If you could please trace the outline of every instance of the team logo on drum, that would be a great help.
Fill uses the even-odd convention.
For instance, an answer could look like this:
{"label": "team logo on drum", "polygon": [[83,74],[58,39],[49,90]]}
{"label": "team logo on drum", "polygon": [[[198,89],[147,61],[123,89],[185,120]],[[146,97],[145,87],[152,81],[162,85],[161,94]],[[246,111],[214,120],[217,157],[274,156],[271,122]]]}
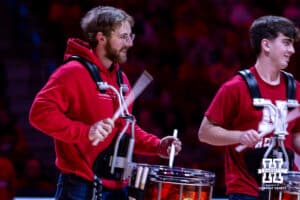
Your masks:
{"label": "team logo on drum", "polygon": [[277,158],[273,159],[269,158],[265,158],[262,160],[262,164],[263,168],[262,169],[258,169],[258,174],[262,174],[262,183],[265,184],[282,184],[283,182],[283,178],[282,174],[286,174],[288,173],[288,169],[287,168],[283,168],[283,165],[284,163],[282,158]]}

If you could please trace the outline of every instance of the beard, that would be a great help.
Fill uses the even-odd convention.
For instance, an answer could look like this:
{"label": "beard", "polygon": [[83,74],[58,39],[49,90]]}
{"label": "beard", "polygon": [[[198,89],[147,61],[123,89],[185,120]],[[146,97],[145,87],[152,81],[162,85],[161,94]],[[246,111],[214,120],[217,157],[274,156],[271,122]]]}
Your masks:
{"label": "beard", "polygon": [[[120,49],[119,50],[112,47],[110,43],[110,41],[108,41],[105,47],[106,53],[106,57],[113,61],[114,62],[119,63],[121,64],[126,62],[127,60],[127,53],[128,48],[127,47],[123,47]],[[124,52],[125,50],[126,52]]]}

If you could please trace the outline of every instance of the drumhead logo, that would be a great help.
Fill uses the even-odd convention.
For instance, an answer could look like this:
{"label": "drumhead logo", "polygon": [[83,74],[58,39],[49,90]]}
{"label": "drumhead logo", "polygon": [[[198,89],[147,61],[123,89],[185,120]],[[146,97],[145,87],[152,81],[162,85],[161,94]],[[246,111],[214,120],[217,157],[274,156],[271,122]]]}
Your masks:
{"label": "drumhead logo", "polygon": [[283,168],[283,159],[281,158],[274,158],[276,159],[268,158],[264,158],[262,161],[262,169],[258,169],[258,174],[262,174],[262,183],[271,186],[270,184],[278,185],[283,183],[283,175],[281,174],[287,174],[289,169]]}

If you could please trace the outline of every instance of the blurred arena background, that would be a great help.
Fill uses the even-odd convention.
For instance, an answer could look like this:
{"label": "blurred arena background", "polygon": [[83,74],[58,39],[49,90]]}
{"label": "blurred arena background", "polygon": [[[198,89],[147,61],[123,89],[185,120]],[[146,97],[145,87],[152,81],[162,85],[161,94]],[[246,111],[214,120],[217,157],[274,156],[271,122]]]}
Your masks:
{"label": "blurred arena background", "polygon": [[[132,84],[145,69],[153,75],[154,81],[137,100],[134,107],[134,113],[138,122],[144,129],[155,133],[161,137],[172,134],[174,127],[179,130],[178,135],[183,143],[183,149],[180,155],[175,158],[175,166],[187,168],[207,170],[216,173],[216,183],[214,187],[214,198],[222,198],[226,197],[224,192],[223,161],[222,147],[214,147],[198,142],[197,132],[205,110],[220,85],[235,74],[237,70],[248,67],[253,64],[255,58],[251,51],[248,39],[248,28],[254,18],[267,14],[282,15],[289,18],[300,26],[300,1],[294,0],[192,0],[148,0],[142,1],[130,0],[0,0],[0,17],[1,23],[0,40],[0,157],[0,190],[4,189],[5,183],[14,180],[13,185],[16,189],[16,197],[53,197],[58,173],[54,165],[54,151],[52,139],[32,128],[28,122],[28,113],[34,96],[47,80],[49,76],[62,62],[66,39],[70,37],[82,37],[79,25],[80,19],[87,10],[96,5],[110,5],[122,8],[135,17],[136,23],[134,30],[136,37],[134,47],[130,50],[127,63],[123,65],[123,70],[127,73]],[[295,44],[296,52],[287,71],[292,72],[299,81],[300,71],[297,67],[300,63],[299,44]],[[156,157],[135,157],[136,161],[154,164],[167,165],[167,161]]]}

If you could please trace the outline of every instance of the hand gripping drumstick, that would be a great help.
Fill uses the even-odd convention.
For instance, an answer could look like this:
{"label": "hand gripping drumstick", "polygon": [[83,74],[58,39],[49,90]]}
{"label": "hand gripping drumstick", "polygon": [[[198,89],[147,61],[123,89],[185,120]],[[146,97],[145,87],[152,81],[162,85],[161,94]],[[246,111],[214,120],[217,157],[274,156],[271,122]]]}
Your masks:
{"label": "hand gripping drumstick", "polygon": [[[260,139],[272,132],[274,128],[270,129],[272,130],[265,131],[260,133],[259,135],[259,139]],[[240,152],[247,148],[247,145],[240,145],[238,146],[234,149],[238,152]]]}
{"label": "hand gripping drumstick", "polygon": [[[286,118],[286,122],[289,123],[291,121],[292,121],[297,118],[300,117],[300,112],[299,108],[295,108],[290,112],[289,112]],[[235,148],[237,152],[241,152],[242,151],[246,148],[247,148],[247,145],[240,145]],[[261,138],[269,134],[273,129],[272,130],[268,130],[260,133],[259,136]]]}
{"label": "hand gripping drumstick", "polygon": [[[175,154],[175,145],[173,144],[172,143],[169,157],[169,167],[173,167],[174,158]],[[175,129],[174,128],[173,137],[177,138],[177,135],[178,131],[179,130]]]}
{"label": "hand gripping drumstick", "polygon": [[126,99],[123,105],[122,106],[120,105],[118,109],[114,114],[112,118],[113,121],[115,121],[121,114],[124,110],[124,107],[126,107],[130,105],[141,93],[146,87],[153,79],[153,77],[146,71],[145,70],[136,82]]}
{"label": "hand gripping drumstick", "polygon": [[[153,77],[146,71],[144,71],[137,81],[135,83],[129,94],[126,99],[122,106],[121,104],[118,109],[114,114],[112,118],[113,122],[114,121],[123,113],[124,109],[125,108],[133,102],[135,98],[137,98],[146,87],[153,79]],[[94,141],[93,144],[95,147],[100,141],[100,139],[98,139]],[[121,99],[120,95],[116,90],[116,93],[119,97],[119,99]],[[122,102],[123,101],[120,101],[120,105]],[[113,89],[115,90],[117,89]]]}

